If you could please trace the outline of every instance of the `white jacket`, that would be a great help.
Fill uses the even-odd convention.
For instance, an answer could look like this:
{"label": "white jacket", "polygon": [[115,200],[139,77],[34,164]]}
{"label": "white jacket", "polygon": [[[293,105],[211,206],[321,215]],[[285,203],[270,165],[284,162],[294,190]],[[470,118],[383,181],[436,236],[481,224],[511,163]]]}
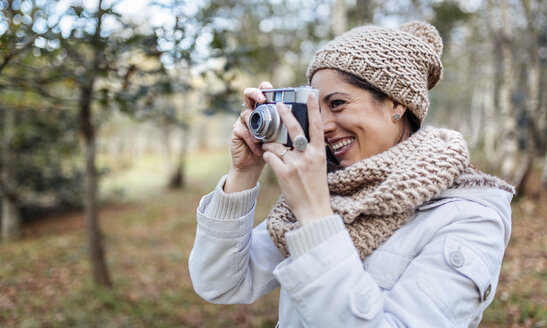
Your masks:
{"label": "white jacket", "polygon": [[[364,261],[361,261],[339,216],[328,217],[296,230],[292,236],[286,236],[291,257],[284,260],[267,233],[265,221],[253,229],[254,205],[251,210],[245,209],[246,203],[254,204],[257,191],[246,191],[238,196],[224,194],[218,185],[216,190],[203,198],[197,211],[198,226],[194,246],[189,261],[190,274],[196,293],[212,303],[250,303],[281,285],[278,327],[478,327],[483,311],[491,302],[495,293],[503,256],[511,232],[511,193],[496,189],[468,189],[448,190],[437,199],[422,205],[403,227],[399,229]],[[205,213],[212,200],[215,204],[215,218]]]}

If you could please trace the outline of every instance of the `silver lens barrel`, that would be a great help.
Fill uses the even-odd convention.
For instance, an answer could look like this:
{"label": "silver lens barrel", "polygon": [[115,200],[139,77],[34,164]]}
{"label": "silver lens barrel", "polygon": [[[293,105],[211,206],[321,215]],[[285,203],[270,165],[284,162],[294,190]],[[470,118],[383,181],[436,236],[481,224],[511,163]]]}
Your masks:
{"label": "silver lens barrel", "polygon": [[281,120],[274,105],[272,104],[264,104],[259,106],[250,114],[249,121],[249,129],[254,136],[258,139],[268,142],[275,140],[278,136],[281,124]]}

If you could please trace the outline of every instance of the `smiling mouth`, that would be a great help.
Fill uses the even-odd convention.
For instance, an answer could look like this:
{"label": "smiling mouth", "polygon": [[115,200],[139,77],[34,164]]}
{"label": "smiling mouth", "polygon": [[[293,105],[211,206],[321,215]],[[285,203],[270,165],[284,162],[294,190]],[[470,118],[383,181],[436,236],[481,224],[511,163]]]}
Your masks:
{"label": "smiling mouth", "polygon": [[336,156],[337,155],[341,153],[351,145],[352,145],[355,140],[355,138],[350,138],[342,140],[330,145]]}

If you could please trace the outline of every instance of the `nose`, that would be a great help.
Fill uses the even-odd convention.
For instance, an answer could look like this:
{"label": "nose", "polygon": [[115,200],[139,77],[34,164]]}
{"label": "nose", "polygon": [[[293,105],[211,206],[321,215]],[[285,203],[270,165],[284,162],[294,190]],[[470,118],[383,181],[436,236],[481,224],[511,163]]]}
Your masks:
{"label": "nose", "polygon": [[336,122],[335,115],[327,108],[323,110],[321,110],[321,114],[323,126],[323,128],[325,136],[328,136],[328,134],[334,132],[336,128]]}

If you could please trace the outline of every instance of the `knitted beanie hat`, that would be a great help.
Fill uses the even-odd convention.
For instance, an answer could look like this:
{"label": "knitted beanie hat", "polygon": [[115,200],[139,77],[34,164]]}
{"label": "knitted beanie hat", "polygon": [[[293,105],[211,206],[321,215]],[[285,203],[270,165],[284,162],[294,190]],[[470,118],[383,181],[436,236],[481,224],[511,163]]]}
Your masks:
{"label": "knitted beanie hat", "polygon": [[363,79],[386,94],[392,99],[404,105],[416,115],[419,120],[423,121],[429,107],[428,90],[434,87],[441,77],[442,65],[440,58],[443,47],[442,40],[436,28],[429,23],[415,21],[403,25],[396,29],[368,25],[355,28],[341,35],[328,43],[316,53],[307,70],[308,83],[318,70],[329,68],[335,69],[352,74]]}

